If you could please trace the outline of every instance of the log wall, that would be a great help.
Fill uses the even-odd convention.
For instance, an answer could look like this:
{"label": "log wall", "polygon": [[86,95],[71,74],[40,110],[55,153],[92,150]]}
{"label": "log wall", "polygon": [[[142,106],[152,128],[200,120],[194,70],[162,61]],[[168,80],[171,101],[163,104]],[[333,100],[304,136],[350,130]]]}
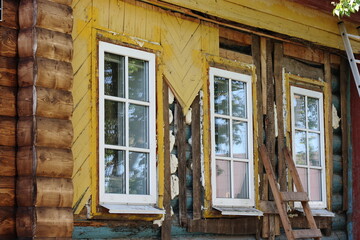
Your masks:
{"label": "log wall", "polygon": [[19,1],[15,0],[4,0],[3,13],[3,21],[0,22],[0,89],[1,93],[0,98],[0,239],[16,239],[16,226],[15,222],[16,210],[15,188],[16,176],[16,166],[15,162],[16,150],[16,131],[17,113],[16,108],[17,82],[17,52],[18,20],[18,16],[17,12]]}
{"label": "log wall", "polygon": [[73,137],[73,130],[71,121],[73,105],[72,88],[73,73],[71,64],[73,49],[71,34],[73,22],[72,15],[71,1],[41,0],[22,0],[19,5],[19,16],[18,53],[19,57],[18,70],[18,78],[17,109],[18,117],[16,136],[18,149],[16,158],[17,166],[16,194],[17,208],[16,215],[17,237],[21,238],[72,239],[73,215],[72,211],[73,187],[71,178],[73,166],[71,146]]}

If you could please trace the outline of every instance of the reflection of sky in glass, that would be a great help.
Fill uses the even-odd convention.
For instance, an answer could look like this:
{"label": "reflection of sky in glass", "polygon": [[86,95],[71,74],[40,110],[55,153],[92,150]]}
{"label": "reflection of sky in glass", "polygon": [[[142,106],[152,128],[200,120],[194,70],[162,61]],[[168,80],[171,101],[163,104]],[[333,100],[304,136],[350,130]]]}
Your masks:
{"label": "reflection of sky in glass", "polygon": [[105,53],[105,66],[104,73],[105,71],[104,82],[104,89],[105,95],[120,97],[124,97],[124,90],[125,86],[124,81],[124,73],[125,75],[124,66],[124,62],[125,58],[122,56],[112,54],[108,53]]}
{"label": "reflection of sky in glass", "polygon": [[230,155],[230,131],[229,120],[221,118],[215,118],[215,151],[217,156],[225,156],[229,157]]}
{"label": "reflection of sky in glass", "polygon": [[148,102],[148,62],[141,60],[137,59],[129,58],[129,64],[128,68],[129,76],[129,91],[129,98],[132,99],[137,100],[144,101]]}
{"label": "reflection of sky in glass", "polygon": [[129,193],[132,194],[139,194],[144,195],[149,194],[148,185],[148,154],[144,153],[134,152],[130,152],[129,155]]}
{"label": "reflection of sky in glass", "polygon": [[305,106],[305,96],[297,95],[295,93],[294,98],[295,98],[294,105],[295,122],[295,126],[301,128],[305,128],[306,126],[305,121],[306,117]]}
{"label": "reflection of sky in glass", "polygon": [[148,137],[148,123],[149,120],[148,115],[148,107],[146,106],[137,105],[133,104],[129,104],[129,144],[131,147],[148,148],[149,148]]}
{"label": "reflection of sky in glass", "polygon": [[307,161],[306,160],[307,156],[306,139],[306,132],[304,131],[295,131],[295,148],[296,164],[298,164],[305,165]]}
{"label": "reflection of sky in glass", "polygon": [[246,83],[239,81],[234,81],[233,79],[232,84],[232,115],[236,117],[246,118],[247,117],[246,114],[247,109],[246,108],[247,103],[246,88]]}
{"label": "reflection of sky in glass", "polygon": [[246,159],[248,158],[247,149],[248,149],[247,142],[247,122],[233,121],[233,157],[237,158]]}
{"label": "reflection of sky in glass", "polygon": [[107,100],[105,100],[105,124],[104,128],[105,138],[105,144],[107,144],[123,146],[125,145],[125,136],[124,132],[125,126],[125,114],[124,103]]}
{"label": "reflection of sky in glass", "polygon": [[321,166],[320,155],[320,134],[316,133],[308,133],[309,137],[309,155],[310,165],[313,166]]}
{"label": "reflection of sky in glass", "polygon": [[308,128],[312,130],[319,130],[319,100],[314,98],[308,97],[307,100],[308,105],[307,106],[307,112],[308,124]]}
{"label": "reflection of sky in glass", "polygon": [[124,151],[121,151],[109,149],[105,149],[105,192],[108,193],[115,193],[124,194],[126,191],[126,186],[125,181],[126,183],[124,156]]}

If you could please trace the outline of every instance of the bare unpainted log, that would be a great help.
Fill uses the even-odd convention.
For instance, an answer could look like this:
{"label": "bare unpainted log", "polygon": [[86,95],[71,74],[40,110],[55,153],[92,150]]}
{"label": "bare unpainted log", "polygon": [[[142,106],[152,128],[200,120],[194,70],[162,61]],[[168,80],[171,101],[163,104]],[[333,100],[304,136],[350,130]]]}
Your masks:
{"label": "bare unpainted log", "polygon": [[6,206],[11,207],[15,206],[15,177],[0,177],[0,205],[1,207],[5,207]]}
{"label": "bare unpainted log", "polygon": [[40,28],[34,27],[35,28],[22,29],[19,34],[18,41],[19,46],[18,50],[20,58],[35,57],[41,57],[55,60],[59,61],[72,62],[73,44],[72,40],[71,35]]}
{"label": "bare unpainted log", "polygon": [[24,0],[20,2],[19,11],[19,22],[20,28],[24,29],[27,28],[38,27],[64,33],[71,34],[72,29],[73,25],[72,8],[69,6],[50,1],[42,0],[36,0],[38,1],[30,0]]}
{"label": "bare unpainted log", "polygon": [[17,53],[17,46],[18,30],[1,26],[0,27],[0,56],[11,57],[16,57]]}
{"label": "bare unpainted log", "polygon": [[14,176],[16,175],[15,162],[15,148],[13,147],[8,147],[0,146],[0,170],[0,176]]}
{"label": "bare unpainted log", "polygon": [[23,117],[18,120],[18,125],[17,138],[18,146],[33,146],[50,147],[70,149],[73,137],[73,133],[72,124],[70,120],[53,119],[37,117],[35,118],[27,117]]}
{"label": "bare unpainted log", "polygon": [[62,238],[66,237],[71,238],[72,234],[73,226],[73,214],[71,208],[35,208],[19,207],[17,210],[17,220],[16,224],[18,237],[28,237],[45,238],[58,237]]}
{"label": "bare unpainted log", "polygon": [[71,178],[73,169],[73,157],[71,149],[61,149],[42,147],[20,147],[18,151],[16,158],[17,164],[17,172],[19,176],[32,176],[34,169],[36,176],[48,177],[63,178]]}
{"label": "bare unpainted log", "polygon": [[15,227],[15,208],[13,207],[0,207],[0,239],[15,239],[16,234]]}
{"label": "bare unpainted log", "polygon": [[20,1],[8,0],[3,0],[3,20],[1,23],[2,26],[15,29],[18,29],[18,2]]}
{"label": "bare unpainted log", "polygon": [[16,87],[17,85],[17,61],[15,58],[9,57],[4,57],[0,56],[0,84],[1,86]]}
{"label": "bare unpainted log", "polygon": [[8,116],[15,117],[16,115],[16,89],[11,87],[6,87],[0,86],[0,93],[1,91],[0,98],[0,115],[3,116]]}
{"label": "bare unpainted log", "polygon": [[[35,115],[40,117],[44,117],[62,119],[68,119],[72,116],[73,101],[71,92],[60,90],[38,87],[29,87],[25,88],[20,88],[18,94],[18,116],[30,116]],[[0,107],[1,105],[1,96],[0,98]],[[33,97],[37,98],[34,101]]]}
{"label": "bare unpainted log", "polygon": [[0,115],[0,145],[5,146],[14,146],[16,145],[15,134],[16,136],[15,130],[16,132],[16,120],[15,118],[5,117],[1,117]]}
{"label": "bare unpainted log", "polygon": [[73,81],[73,71],[71,63],[67,62],[61,62],[49,59],[41,58],[25,58],[20,61],[18,70],[19,86],[22,87],[26,87],[34,85],[37,86],[56,89],[67,90],[71,90]]}

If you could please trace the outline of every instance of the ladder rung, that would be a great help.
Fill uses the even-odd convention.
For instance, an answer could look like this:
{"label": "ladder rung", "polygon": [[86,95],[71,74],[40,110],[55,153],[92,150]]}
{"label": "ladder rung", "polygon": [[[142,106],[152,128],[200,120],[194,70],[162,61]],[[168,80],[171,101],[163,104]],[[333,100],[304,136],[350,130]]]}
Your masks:
{"label": "ladder rung", "polygon": [[302,192],[280,192],[283,201],[309,201],[307,194],[308,193]]}
{"label": "ladder rung", "polygon": [[359,35],[347,34],[349,38],[356,39],[356,40],[360,40],[360,36]]}
{"label": "ladder rung", "polygon": [[360,64],[360,60],[356,59],[355,58],[355,63]]}
{"label": "ladder rung", "polygon": [[313,238],[322,237],[321,231],[318,229],[301,229],[299,230],[293,230],[293,235],[295,239],[304,238]]}

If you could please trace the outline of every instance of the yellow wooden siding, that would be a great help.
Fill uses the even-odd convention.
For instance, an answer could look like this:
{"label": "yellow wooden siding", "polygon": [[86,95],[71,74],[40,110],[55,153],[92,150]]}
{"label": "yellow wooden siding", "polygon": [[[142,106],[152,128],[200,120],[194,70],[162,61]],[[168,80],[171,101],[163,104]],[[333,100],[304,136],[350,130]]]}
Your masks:
{"label": "yellow wooden siding", "polygon": [[[338,31],[337,23],[339,19],[328,14],[312,9],[290,1],[280,0],[254,0],[250,1],[244,0],[195,0],[191,1],[175,0],[162,0],[165,2],[192,9],[225,19],[240,23],[246,25],[264,29],[316,43],[329,47],[340,49],[345,49]],[[356,28],[357,26],[351,23],[346,23],[349,32],[357,35]],[[354,42],[354,51],[360,52],[360,43]]]}

